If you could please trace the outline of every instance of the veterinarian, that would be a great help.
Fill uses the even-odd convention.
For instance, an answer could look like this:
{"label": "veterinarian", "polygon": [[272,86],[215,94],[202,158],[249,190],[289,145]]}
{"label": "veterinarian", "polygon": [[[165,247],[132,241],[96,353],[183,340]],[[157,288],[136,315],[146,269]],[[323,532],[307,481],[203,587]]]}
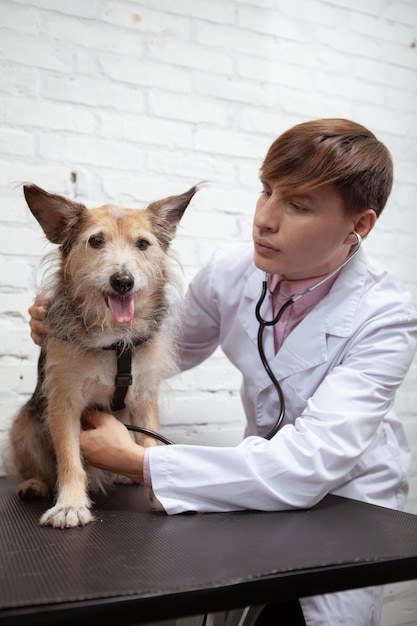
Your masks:
{"label": "veterinarian", "polygon": [[[329,493],[402,510],[408,490],[409,452],[403,427],[393,410],[396,393],[415,355],[417,338],[417,312],[408,292],[397,278],[365,254],[359,243],[369,234],[386,203],[392,186],[392,162],[389,152],[368,129],[345,119],[327,119],[298,124],[274,141],[260,169],[262,187],[253,222],[253,243],[234,245],[220,249],[192,281],[187,294],[183,328],[181,369],[194,367],[210,356],[219,345],[243,376],[242,399],[247,418],[246,437],[237,447],[210,447],[190,445],[158,446],[146,451],[132,441],[126,429],[113,416],[93,411],[88,417],[89,428],[81,434],[82,455],[91,464],[147,482],[168,513],[225,511],[246,509],[281,510],[312,507]],[[335,626],[339,624],[375,626],[380,622],[383,599],[383,588],[369,588],[301,599],[302,615],[280,623]],[[265,440],[276,422],[281,402],[258,353],[258,322],[256,310],[266,272],[268,290],[260,312],[267,321],[295,294],[307,293],[287,306],[279,322],[264,329],[262,342],[266,360],[280,384],[285,401],[285,414],[277,434]],[[39,344],[45,330],[42,323],[44,309],[42,299],[30,308],[32,337]]]}

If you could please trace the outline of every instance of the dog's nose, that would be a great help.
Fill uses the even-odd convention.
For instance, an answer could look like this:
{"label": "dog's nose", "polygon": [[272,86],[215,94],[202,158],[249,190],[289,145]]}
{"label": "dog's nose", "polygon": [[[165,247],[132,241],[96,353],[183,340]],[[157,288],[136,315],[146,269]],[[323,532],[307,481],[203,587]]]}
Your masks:
{"label": "dog's nose", "polygon": [[110,283],[113,289],[117,292],[121,294],[125,294],[132,290],[134,283],[134,277],[130,272],[126,271],[122,271],[114,274],[110,277]]}

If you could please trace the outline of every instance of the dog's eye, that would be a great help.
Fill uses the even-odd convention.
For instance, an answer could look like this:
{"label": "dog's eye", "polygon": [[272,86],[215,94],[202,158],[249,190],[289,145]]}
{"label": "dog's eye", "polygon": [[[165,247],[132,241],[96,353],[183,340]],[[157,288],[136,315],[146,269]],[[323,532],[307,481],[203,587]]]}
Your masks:
{"label": "dog's eye", "polygon": [[136,243],[136,247],[141,250],[145,250],[149,246],[149,242],[145,239],[139,239]]}
{"label": "dog's eye", "polygon": [[101,236],[93,236],[91,237],[90,237],[88,242],[91,247],[97,249],[101,248],[104,244],[104,238]]}

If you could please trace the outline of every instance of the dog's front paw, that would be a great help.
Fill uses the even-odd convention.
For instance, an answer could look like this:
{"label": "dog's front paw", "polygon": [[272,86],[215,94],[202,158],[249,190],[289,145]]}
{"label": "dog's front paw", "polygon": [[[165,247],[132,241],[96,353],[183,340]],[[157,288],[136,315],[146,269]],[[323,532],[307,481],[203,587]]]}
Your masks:
{"label": "dog's front paw", "polygon": [[88,508],[84,506],[77,507],[73,506],[67,506],[57,505],[47,510],[42,516],[39,523],[43,526],[51,526],[55,528],[70,528],[79,526],[83,526],[94,520],[94,516]]}
{"label": "dog's front paw", "polygon": [[20,483],[17,489],[18,496],[23,499],[36,498],[42,498],[47,496],[49,491],[48,486],[46,483],[40,480],[33,478]]}

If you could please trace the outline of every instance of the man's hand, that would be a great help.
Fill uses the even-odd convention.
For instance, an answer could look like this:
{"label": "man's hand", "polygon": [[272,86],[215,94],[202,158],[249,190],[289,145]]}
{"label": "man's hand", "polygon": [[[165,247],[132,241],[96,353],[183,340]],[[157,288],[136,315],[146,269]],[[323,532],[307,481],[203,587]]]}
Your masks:
{"label": "man's hand", "polygon": [[50,294],[40,294],[28,310],[31,317],[29,324],[31,329],[31,336],[33,340],[37,345],[42,346],[44,339],[48,332],[49,328],[45,321],[45,313],[50,300]]}
{"label": "man's hand", "polygon": [[80,435],[80,444],[81,452],[86,462],[98,468],[127,476],[136,482],[141,482],[143,478],[143,463],[145,449],[134,442],[125,426],[111,414],[103,413],[96,410],[88,410],[83,416],[84,429]]}

